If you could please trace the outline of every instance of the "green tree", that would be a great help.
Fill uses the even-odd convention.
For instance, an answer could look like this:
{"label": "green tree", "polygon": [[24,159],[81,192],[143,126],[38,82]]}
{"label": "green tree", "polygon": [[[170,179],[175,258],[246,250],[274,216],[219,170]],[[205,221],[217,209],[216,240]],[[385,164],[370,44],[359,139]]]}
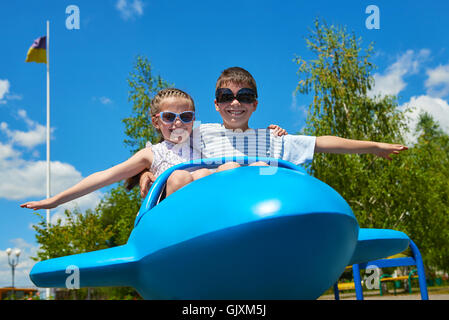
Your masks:
{"label": "green tree", "polygon": [[135,219],[142,202],[139,189],[135,188],[128,192],[122,182],[118,186],[110,190],[104,197],[96,208],[101,216],[101,222],[104,227],[108,226],[112,226],[113,234],[108,240],[108,246],[112,247],[125,244],[126,243],[133,228]]}
{"label": "green tree", "polygon": [[137,56],[133,69],[128,79],[129,93],[129,102],[132,102],[132,113],[130,117],[123,119],[125,126],[125,133],[127,137],[124,142],[127,146],[131,148],[131,154],[145,147],[146,141],[156,142],[159,138],[157,131],[154,130],[149,116],[150,112],[151,101],[155,94],[162,89],[172,86],[159,76],[153,76],[151,64],[147,58],[143,56]]}
{"label": "green tree", "polygon": [[[399,111],[395,97],[388,96],[372,98],[367,94],[373,85],[372,71],[374,67],[369,60],[373,52],[372,44],[364,51],[361,46],[361,39],[357,39],[355,34],[350,34],[343,28],[328,26],[316,19],[314,29],[306,41],[308,47],[314,55],[314,59],[307,61],[300,57],[295,58],[299,67],[298,74],[300,78],[297,89],[299,93],[312,96],[313,100],[309,107],[308,115],[303,133],[316,136],[332,135],[351,139],[403,143],[402,133],[406,129],[403,112]],[[372,155],[351,155],[317,154],[310,169],[313,175],[335,188],[348,202],[356,214],[360,224],[365,227],[386,227],[401,215],[393,207],[389,188],[384,188],[385,184],[379,182],[401,162],[397,158],[393,164]]]}
{"label": "green tree", "polygon": [[[447,138],[430,118],[425,115],[421,119],[418,128],[422,133],[416,145],[406,152],[399,154],[392,162],[370,155],[351,155],[317,154],[309,170],[313,175],[336,189],[347,201],[353,210],[361,227],[370,228],[388,228],[403,231],[417,244],[423,254],[426,265],[442,268],[448,270],[447,262],[448,248],[447,222],[448,218],[448,155]],[[330,26],[316,18],[314,28],[305,42],[314,56],[309,61],[297,56],[299,81],[296,91],[311,98],[305,127],[301,133],[318,136],[333,135],[353,139],[396,143],[404,143],[403,133],[408,132],[407,121],[407,110],[401,111],[398,107],[397,96],[380,96],[372,97],[369,93],[375,83],[371,74],[375,67],[370,61],[373,51],[373,46],[363,49],[361,39],[347,32],[346,28]]]}
{"label": "green tree", "polygon": [[[101,217],[98,212],[88,209],[85,213],[81,213],[78,208],[72,211],[65,209],[63,218],[59,218],[55,224],[50,223],[47,227],[46,219],[42,216],[38,214],[41,219],[37,224],[33,226],[36,232],[36,238],[40,246],[37,252],[37,256],[31,258],[35,261],[88,252],[107,248],[109,240],[113,234],[112,225],[104,227],[101,222]],[[59,290],[58,296],[63,295],[68,298],[79,299],[92,298],[92,291],[91,287],[71,292],[68,290]]]}
{"label": "green tree", "polygon": [[403,189],[408,191],[404,195],[402,204],[407,211],[406,228],[408,234],[414,239],[419,239],[419,246],[427,266],[432,269],[449,270],[449,150],[449,136],[443,132],[433,118],[429,114],[421,113],[417,127],[418,141],[410,151],[406,164],[408,176],[402,183]]}
{"label": "green tree", "polygon": [[85,213],[81,213],[78,208],[72,211],[68,210],[64,211],[64,219],[59,218],[56,223],[47,225],[46,220],[40,215],[41,219],[37,224],[33,226],[36,232],[36,238],[40,246],[37,252],[37,257],[33,257],[34,260],[44,260],[69,255],[87,252],[107,248],[108,246],[107,242],[113,234],[111,225],[104,227],[101,223],[101,218],[98,212],[88,209]]}

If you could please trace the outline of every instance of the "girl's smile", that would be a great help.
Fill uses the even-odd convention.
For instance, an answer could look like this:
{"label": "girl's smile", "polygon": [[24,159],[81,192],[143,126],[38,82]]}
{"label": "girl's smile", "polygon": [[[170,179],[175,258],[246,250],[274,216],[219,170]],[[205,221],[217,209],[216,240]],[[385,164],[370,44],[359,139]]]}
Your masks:
{"label": "girl's smile", "polygon": [[[189,123],[183,123],[177,116],[174,122],[168,124],[163,122],[160,116],[153,116],[152,120],[154,127],[158,129],[161,133],[164,139],[171,142],[176,143],[181,143],[187,140],[191,133],[193,125],[193,121]],[[176,97],[170,97],[162,100],[160,104],[160,109],[159,114],[162,112],[171,112],[175,113],[180,114],[185,111],[193,111],[191,104],[187,99]]]}

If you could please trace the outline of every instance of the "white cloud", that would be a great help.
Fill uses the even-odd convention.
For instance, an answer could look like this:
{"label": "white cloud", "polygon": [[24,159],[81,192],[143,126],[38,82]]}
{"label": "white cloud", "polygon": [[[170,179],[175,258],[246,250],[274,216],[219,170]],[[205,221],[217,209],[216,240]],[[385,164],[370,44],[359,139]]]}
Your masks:
{"label": "white cloud", "polygon": [[104,105],[111,104],[113,102],[110,98],[103,96],[101,97],[93,97],[92,101],[98,101],[102,104]]}
{"label": "white cloud", "polygon": [[19,110],[18,113],[19,117],[22,118],[27,125],[30,130],[29,131],[11,130],[6,122],[0,122],[0,130],[4,132],[8,137],[10,139],[10,143],[18,145],[29,148],[32,148],[40,144],[45,143],[46,139],[46,127],[28,118],[25,110]]}
{"label": "white cloud", "polygon": [[296,93],[296,91],[293,91],[292,94],[291,99],[292,97],[291,102],[290,109],[293,111],[297,111],[298,109]]}
{"label": "white cloud", "polygon": [[307,105],[302,104],[298,104],[297,99],[297,95],[296,91],[293,91],[291,95],[291,99],[290,110],[301,115],[301,117],[307,117],[308,107]]}
{"label": "white cloud", "polygon": [[10,145],[0,143],[0,161],[2,161],[9,158],[15,158],[19,156],[20,156],[20,152],[17,151],[13,149],[14,148]]}
{"label": "white cloud", "polygon": [[439,97],[443,97],[449,95],[449,64],[447,65],[440,65],[433,69],[427,69],[426,72],[428,76],[427,80],[425,82],[425,86],[427,89],[427,94],[432,96]]}
{"label": "white cloud", "polygon": [[449,106],[448,102],[440,98],[437,98],[423,95],[416,97],[412,97],[409,102],[408,102],[399,107],[402,111],[407,106],[412,108],[412,113],[408,115],[410,117],[409,126],[411,131],[406,137],[407,141],[413,143],[415,142],[417,137],[414,134],[415,129],[418,122],[419,114],[423,112],[429,113],[439,124],[442,130],[449,134]]}
{"label": "white cloud", "polygon": [[4,80],[0,79],[0,104],[6,104],[7,102],[7,100],[22,100],[22,96],[18,94],[11,94],[9,93],[10,89],[10,82],[6,79]]}
{"label": "white cloud", "polygon": [[[31,198],[38,200],[46,197],[46,175],[47,165],[46,161],[27,161],[20,158],[20,153],[11,148],[11,146],[0,143],[0,197],[9,200],[21,200]],[[51,171],[51,191],[52,195],[59,193],[74,185],[82,179],[82,174],[71,165],[57,161],[51,161],[50,165]],[[82,212],[90,208],[94,208],[99,202],[102,197],[101,191],[97,191],[66,203],[53,210],[54,214],[55,218],[51,220],[55,223],[58,217],[64,217],[63,213],[65,209],[73,209],[77,205]]]}
{"label": "white cloud", "polygon": [[100,102],[103,104],[108,104],[112,103],[112,100],[106,97],[100,97]]}
{"label": "white cloud", "polygon": [[294,121],[293,126],[302,130],[302,126],[304,126],[304,122],[307,117],[308,108],[309,107],[303,104],[299,105],[297,101],[297,95],[296,91],[292,91],[291,99],[290,110],[295,113]]}
{"label": "white cloud", "polygon": [[116,8],[120,13],[121,17],[125,20],[133,19],[139,16],[143,16],[143,2],[140,0],[118,0],[116,3]]}
{"label": "white cloud", "polygon": [[[18,114],[25,122],[30,129],[29,131],[10,130],[7,123],[4,122],[0,123],[0,130],[6,133],[10,140],[5,143],[0,142],[0,197],[9,200],[20,200],[29,198],[40,199],[45,198],[46,194],[46,179],[47,165],[46,161],[26,160],[23,158],[23,154],[15,149],[14,145],[26,146],[32,148],[45,141],[45,132],[41,133],[43,126],[28,118],[25,110],[19,110]],[[82,179],[81,173],[76,168],[69,164],[58,161],[50,161],[51,177],[51,191],[52,195],[56,194],[74,185]],[[56,213],[62,213],[65,208],[73,209],[76,202],[82,211],[89,208],[93,208],[99,201],[102,194],[98,191],[70,202],[69,202],[56,211]],[[32,155],[36,157],[36,150],[28,150]]]}
{"label": "white cloud", "polygon": [[[33,197],[44,197],[46,194],[46,170],[47,166],[46,161],[27,161],[13,156],[11,159],[3,159],[0,163],[0,198],[4,198],[10,200],[16,200]],[[69,164],[62,163],[58,161],[53,161],[50,163],[51,169],[51,189],[55,192],[59,192],[72,185],[81,179],[81,175],[74,167]]]}
{"label": "white cloud", "polygon": [[426,49],[423,49],[416,53],[412,50],[407,50],[405,53],[398,57],[397,61],[390,65],[383,74],[376,73],[373,75],[375,82],[374,88],[369,92],[369,96],[384,95],[396,95],[400,92],[405,89],[406,85],[404,78],[407,75],[416,74],[419,70],[422,63],[430,55],[430,51]]}
{"label": "white cloud", "polygon": [[6,99],[9,100],[22,100],[23,98],[23,96],[18,94],[6,94]]}
{"label": "white cloud", "polygon": [[3,100],[6,95],[9,91],[10,87],[10,84],[8,80],[6,79],[4,80],[0,79],[0,104],[3,104],[7,102]]}

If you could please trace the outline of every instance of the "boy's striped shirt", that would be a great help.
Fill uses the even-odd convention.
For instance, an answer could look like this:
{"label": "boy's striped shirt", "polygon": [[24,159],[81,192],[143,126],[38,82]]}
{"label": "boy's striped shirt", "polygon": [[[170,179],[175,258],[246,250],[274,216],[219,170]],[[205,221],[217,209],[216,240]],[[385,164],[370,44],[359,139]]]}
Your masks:
{"label": "boy's striped shirt", "polygon": [[249,129],[245,132],[227,129],[222,124],[202,124],[194,129],[191,136],[193,141],[193,148],[199,152],[203,158],[218,158],[243,156],[256,157],[267,157],[286,160],[295,164],[304,164],[312,161],[313,159],[316,137],[299,135],[286,135],[281,137],[273,135],[269,129]]}

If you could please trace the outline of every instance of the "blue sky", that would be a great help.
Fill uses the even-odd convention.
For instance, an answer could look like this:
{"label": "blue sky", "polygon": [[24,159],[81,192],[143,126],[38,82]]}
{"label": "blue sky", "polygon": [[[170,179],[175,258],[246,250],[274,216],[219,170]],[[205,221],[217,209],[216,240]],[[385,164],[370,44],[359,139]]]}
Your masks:
{"label": "blue sky", "polygon": [[[21,202],[45,198],[45,171],[46,81],[45,64],[25,63],[26,53],[34,40],[46,34],[46,21],[50,19],[51,125],[52,194],[59,192],[92,173],[109,167],[127,159],[130,153],[123,143],[125,136],[121,119],[130,115],[131,105],[128,101],[127,77],[138,54],[147,56],[152,63],[153,72],[193,96],[197,109],[197,118],[203,122],[221,122],[213,104],[215,82],[221,71],[230,66],[241,66],[252,73],[258,83],[259,105],[250,122],[251,127],[260,128],[272,123],[280,125],[290,133],[297,133],[303,126],[308,97],[293,95],[298,80],[297,67],[293,61],[296,55],[310,57],[304,39],[316,16],[323,18],[330,24],[343,25],[363,38],[364,45],[374,41],[376,53],[372,60],[378,67],[375,74],[376,84],[373,93],[399,95],[399,106],[411,105],[418,110],[426,110],[436,117],[444,129],[449,133],[449,38],[446,34],[449,22],[445,17],[449,7],[446,1],[291,1],[158,1],[154,0],[50,1],[29,1],[3,1],[0,5],[0,30],[1,35],[0,68],[0,287],[10,285],[10,270],[7,264],[6,247],[20,248],[23,252],[17,274],[17,285],[32,286],[26,275],[34,264],[28,257],[36,253],[37,245],[31,225],[39,220],[30,211],[18,207]],[[80,9],[80,30],[66,29],[66,7],[74,4]],[[365,22],[369,15],[364,10],[371,4],[378,6],[380,13],[380,29],[366,29]],[[78,200],[78,205],[83,209],[94,207],[108,187]],[[63,208],[52,210],[52,215],[57,217]]]}

